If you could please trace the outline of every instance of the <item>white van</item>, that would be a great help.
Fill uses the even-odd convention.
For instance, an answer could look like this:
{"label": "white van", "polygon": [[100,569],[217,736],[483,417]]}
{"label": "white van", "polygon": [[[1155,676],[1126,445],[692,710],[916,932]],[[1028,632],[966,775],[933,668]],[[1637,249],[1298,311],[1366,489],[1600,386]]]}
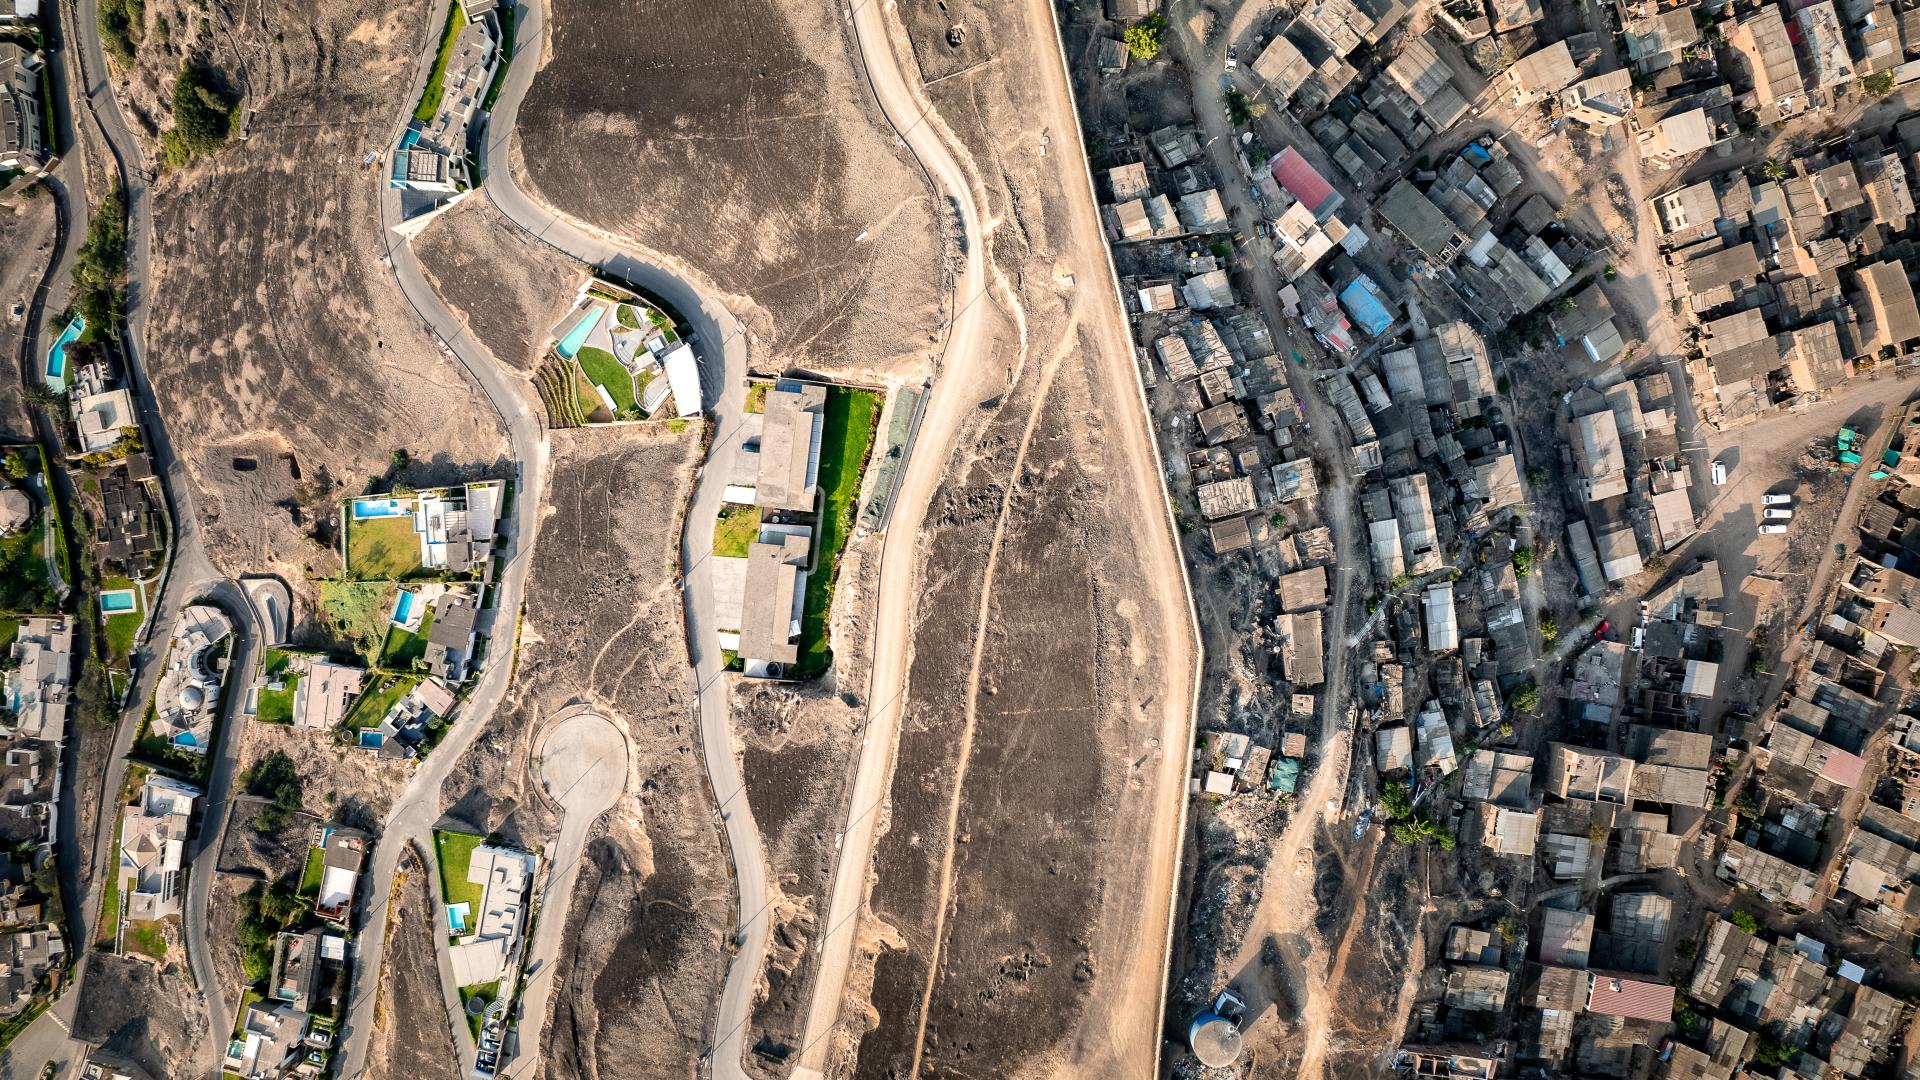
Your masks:
{"label": "white van", "polygon": [[1711,465],[1711,478],[1714,486],[1723,486],[1727,480],[1727,471],[1724,462],[1716,460]]}

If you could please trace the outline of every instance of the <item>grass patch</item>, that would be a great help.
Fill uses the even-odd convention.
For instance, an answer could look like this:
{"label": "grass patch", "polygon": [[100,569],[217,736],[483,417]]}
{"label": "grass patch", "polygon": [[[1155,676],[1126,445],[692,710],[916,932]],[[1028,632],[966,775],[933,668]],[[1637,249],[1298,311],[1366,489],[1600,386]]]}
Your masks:
{"label": "grass patch", "polygon": [[457,3],[450,5],[447,21],[443,28],[434,65],[430,74],[421,99],[413,114],[415,119],[424,124],[432,122],[439,109],[445,93],[444,81],[447,67],[460,32],[466,24],[467,20],[461,5]]}
{"label": "grass patch", "polygon": [[0,538],[0,610],[19,612],[53,611],[58,607],[45,554],[45,529],[59,530],[49,514],[43,514],[42,528],[29,530],[17,535]]}
{"label": "grass patch", "polygon": [[346,554],[346,573],[349,578],[361,580],[401,580],[421,569],[420,540],[414,529],[412,515],[372,518],[349,521],[347,525]]}
{"label": "grass patch", "polygon": [[757,540],[761,519],[760,509],[755,506],[728,504],[723,507],[716,522],[713,545],[713,554],[720,557],[747,558],[751,544]]}
{"label": "grass patch", "polygon": [[257,693],[255,720],[266,723],[288,725],[293,723],[293,713],[298,682],[300,677],[297,673],[284,676],[284,689],[278,691],[263,688]]}
{"label": "grass patch", "polygon": [[[634,394],[632,375],[611,352],[592,347],[581,347],[576,358],[588,380],[606,389],[614,404],[616,417],[626,418],[629,413],[637,414],[638,409]],[[598,402],[598,394],[593,396]]]}
{"label": "grass patch", "polygon": [[765,398],[771,384],[763,381],[751,382],[748,388],[745,400],[744,410],[749,413],[765,413]]}
{"label": "grass patch", "polygon": [[474,918],[484,899],[484,887],[468,881],[466,875],[473,851],[484,843],[484,837],[465,833],[437,830],[434,834],[435,851],[443,900],[450,905],[465,903],[469,905],[469,919]]}
{"label": "grass patch", "polygon": [[286,672],[290,665],[291,653],[286,650],[269,648],[262,651],[261,661],[262,675],[267,678],[271,678]]}
{"label": "grass patch", "polygon": [[421,680],[415,675],[389,675],[380,680],[375,689],[371,689],[361,695],[348,714],[344,722],[350,729],[368,729],[377,727],[390,708],[412,690]]}
{"label": "grass patch", "polygon": [[262,999],[263,995],[252,986],[246,986],[242,991],[232,1033],[234,1038],[241,1038],[244,1034],[245,1017],[251,1004]]}
{"label": "grass patch", "polygon": [[382,651],[380,663],[382,667],[399,670],[406,670],[412,667],[415,661],[423,659],[428,646],[428,639],[434,616],[434,611],[430,607],[424,615],[417,631],[409,632],[396,625],[390,624]]}
{"label": "grass patch", "polygon": [[505,77],[514,55],[517,29],[517,5],[497,7],[494,12],[500,31],[499,53],[500,60],[482,102],[482,109],[490,112],[503,89]]}
{"label": "grass patch", "polygon": [[324,870],[325,854],[323,849],[318,847],[310,847],[304,866],[298,894],[303,898],[316,897],[322,882]]}
{"label": "grass patch", "polygon": [[388,614],[391,610],[393,586],[377,582],[345,582],[323,581],[319,587],[319,603],[324,622],[335,637],[350,644],[370,664],[377,658],[379,648],[384,644],[386,628],[390,625]]}
{"label": "grass patch", "polygon": [[136,635],[145,618],[144,603],[135,582],[125,577],[106,577],[100,580],[100,592],[131,590],[135,595],[135,606],[131,611],[110,613],[102,613],[109,656],[115,659],[124,659],[131,656]]}
{"label": "grass patch", "polygon": [[642,329],[644,325],[631,306],[626,304],[621,304],[616,306],[616,317],[620,325],[632,329]]}
{"label": "grass patch", "polygon": [[479,1038],[484,1018],[484,1009],[477,1015],[467,1009],[468,1002],[477,998],[490,1005],[499,998],[500,986],[499,980],[486,983],[463,987],[459,991],[463,1009],[471,1033],[476,1042]]}
{"label": "grass patch", "polygon": [[883,397],[878,392],[834,385],[827,390],[818,483],[823,493],[822,515],[814,537],[818,553],[814,571],[807,577],[797,675],[808,677],[823,673],[832,661],[827,626],[842,551],[851,532],[858,493],[871,448]]}
{"label": "grass patch", "polygon": [[[95,925],[96,933],[96,949],[112,952],[116,941],[121,902],[119,873],[117,861],[122,839],[122,824],[120,818],[120,804],[114,807],[115,814],[114,837],[115,866],[104,881],[101,908]],[[139,769],[144,779],[145,770],[137,766],[129,766],[129,780],[134,770]]]}
{"label": "grass patch", "polygon": [[140,953],[163,963],[167,957],[167,947],[164,932],[159,922],[141,922],[130,924],[127,944],[130,951]]}
{"label": "grass patch", "polygon": [[20,616],[12,615],[0,615],[0,651],[6,651],[15,640],[23,620]]}
{"label": "grass patch", "polygon": [[579,412],[584,422],[593,423],[596,415],[606,415],[606,409],[592,383],[575,362],[569,362],[568,369],[572,377],[573,392]]}

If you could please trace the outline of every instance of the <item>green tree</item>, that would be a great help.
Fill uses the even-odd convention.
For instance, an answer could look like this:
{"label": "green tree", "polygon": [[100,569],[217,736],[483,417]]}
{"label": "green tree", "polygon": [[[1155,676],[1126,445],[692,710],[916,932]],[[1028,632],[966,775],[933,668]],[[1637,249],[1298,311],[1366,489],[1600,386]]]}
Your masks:
{"label": "green tree", "polygon": [[162,138],[166,161],[170,167],[182,167],[196,157],[212,153],[225,143],[232,131],[234,120],[234,103],[227,99],[213,81],[210,71],[193,61],[185,61],[177,74],[172,97],[172,115],[175,127]]}
{"label": "green tree", "polygon": [[1521,546],[1514,549],[1511,554],[1514,569],[1517,576],[1524,577],[1529,576],[1532,572],[1536,556],[1535,550],[1530,546]]}
{"label": "green tree", "polygon": [[1787,164],[1776,159],[1769,158],[1763,165],[1763,173],[1769,179],[1777,182],[1785,180],[1791,174]]}
{"label": "green tree", "polygon": [[1517,942],[1520,938],[1522,930],[1518,922],[1510,916],[1500,918],[1498,925],[1498,933],[1503,942],[1510,944]]}
{"label": "green tree", "polygon": [[406,469],[411,461],[409,452],[403,448],[395,448],[390,455],[390,469],[397,471]]}
{"label": "green tree", "polygon": [[1548,644],[1555,643],[1559,635],[1559,628],[1555,619],[1550,616],[1541,618],[1539,628],[1543,641]]}
{"label": "green tree", "polygon": [[124,309],[123,287],[126,267],[127,225],[124,193],[117,182],[93,212],[88,227],[88,234],[70,271],[76,311],[86,320],[88,333],[103,333],[119,325]]}
{"label": "green tree", "polygon": [[1866,76],[1861,80],[1860,87],[1865,96],[1877,98],[1885,96],[1893,91],[1895,84],[1895,76],[1893,71],[1887,70]]}
{"label": "green tree", "polygon": [[1134,57],[1143,61],[1151,61],[1157,57],[1163,46],[1167,21],[1164,14],[1158,12],[1127,27],[1124,33],[1124,42]]}
{"label": "green tree", "polygon": [[270,805],[255,815],[252,824],[257,832],[273,832],[282,828],[293,814],[302,808],[304,783],[291,758],[282,751],[274,750],[265,755],[241,773],[240,779],[243,790],[250,795],[268,800]]}
{"label": "green tree", "polygon": [[1230,120],[1235,127],[1247,126],[1265,115],[1267,110],[1266,104],[1252,99],[1236,87],[1224,91],[1223,98]]}
{"label": "green tree", "polygon": [[1742,910],[1737,910],[1730,916],[1729,920],[1736,928],[1749,935],[1753,935],[1759,933],[1759,923],[1757,917],[1750,912]]}
{"label": "green tree", "polygon": [[1794,1059],[1798,1052],[1796,1048],[1782,1039],[1776,1023],[1758,1032],[1754,1047],[1752,1062],[1770,1068],[1776,1068],[1784,1066]]}
{"label": "green tree", "polygon": [[5,470],[7,475],[15,480],[25,479],[32,471],[24,456],[17,450],[9,450],[5,457]]}
{"label": "green tree", "polygon": [[1407,786],[1399,781],[1390,781],[1383,785],[1380,796],[1380,804],[1393,821],[1411,817],[1413,810],[1410,796]]}
{"label": "green tree", "polygon": [[1522,712],[1531,713],[1538,709],[1541,701],[1540,691],[1533,683],[1529,682],[1516,689],[1511,699],[1511,703],[1514,708]]}
{"label": "green tree", "polygon": [[1276,529],[1286,527],[1288,520],[1284,512],[1274,512],[1270,518],[1270,524]]}

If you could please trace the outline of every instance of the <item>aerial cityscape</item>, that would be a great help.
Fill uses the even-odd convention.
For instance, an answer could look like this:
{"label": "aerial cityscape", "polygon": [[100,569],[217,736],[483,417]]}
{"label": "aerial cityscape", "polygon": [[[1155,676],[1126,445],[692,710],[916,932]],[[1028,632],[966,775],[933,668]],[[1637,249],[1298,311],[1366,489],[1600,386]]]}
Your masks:
{"label": "aerial cityscape", "polygon": [[1310,1078],[1920,1079],[1920,0],[910,0],[821,6],[794,0],[465,0],[257,5],[216,0],[0,0],[0,333],[18,366],[0,415],[0,1077],[27,1080]]}

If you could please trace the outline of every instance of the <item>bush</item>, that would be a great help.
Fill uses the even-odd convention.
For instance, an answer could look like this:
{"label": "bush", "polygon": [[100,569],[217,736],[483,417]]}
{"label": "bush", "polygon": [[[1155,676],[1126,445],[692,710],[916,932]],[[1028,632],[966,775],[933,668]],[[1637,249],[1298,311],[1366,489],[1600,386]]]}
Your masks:
{"label": "bush", "polygon": [[191,61],[182,64],[174,85],[172,99],[173,129],[163,136],[164,155],[168,167],[183,167],[196,157],[211,154],[227,141],[235,123],[235,103],[228,100],[214,83],[209,70]]}
{"label": "bush", "polygon": [[1124,35],[1124,41],[1133,56],[1141,61],[1151,61],[1157,57],[1163,46],[1167,21],[1164,14],[1156,13],[1126,28]]}
{"label": "bush", "polygon": [[1744,911],[1734,911],[1729,920],[1736,928],[1750,935],[1758,934],[1759,924],[1757,917],[1750,912]]}
{"label": "bush", "polygon": [[271,805],[254,816],[252,824],[257,832],[274,832],[283,827],[294,813],[302,810],[303,782],[292,761],[283,751],[275,750],[262,757],[241,774],[241,783],[247,794],[270,800]]}
{"label": "bush", "polygon": [[1413,810],[1410,795],[1406,785],[1398,781],[1391,781],[1382,786],[1380,798],[1381,806],[1393,821],[1411,817]]}
{"label": "bush", "polygon": [[144,37],[144,0],[100,0],[97,11],[97,22],[106,52],[123,67],[133,66],[136,48]]}
{"label": "bush", "polygon": [[1530,546],[1521,546],[1514,549],[1512,553],[1512,561],[1516,576],[1525,577],[1531,574],[1536,557],[1536,551]]}
{"label": "bush", "polygon": [[1556,619],[1549,617],[1544,617],[1540,620],[1539,628],[1543,641],[1548,644],[1554,643],[1560,634]]}
{"label": "bush", "polygon": [[74,308],[86,321],[88,335],[103,334],[118,326],[124,312],[123,288],[126,268],[127,224],[124,193],[117,183],[94,210],[88,226],[88,234],[70,272],[74,295]]}
{"label": "bush", "polygon": [[1226,107],[1230,120],[1235,127],[1245,127],[1266,114],[1267,104],[1249,98],[1245,93],[1236,88],[1229,88],[1223,95],[1223,102]]}
{"label": "bush", "polygon": [[1516,689],[1510,702],[1514,708],[1522,712],[1531,713],[1539,708],[1541,700],[1540,692],[1536,685],[1530,682]]}
{"label": "bush", "polygon": [[1876,98],[1885,96],[1893,91],[1895,84],[1895,76],[1893,71],[1889,70],[1869,75],[1861,80],[1860,87],[1865,95]]}

